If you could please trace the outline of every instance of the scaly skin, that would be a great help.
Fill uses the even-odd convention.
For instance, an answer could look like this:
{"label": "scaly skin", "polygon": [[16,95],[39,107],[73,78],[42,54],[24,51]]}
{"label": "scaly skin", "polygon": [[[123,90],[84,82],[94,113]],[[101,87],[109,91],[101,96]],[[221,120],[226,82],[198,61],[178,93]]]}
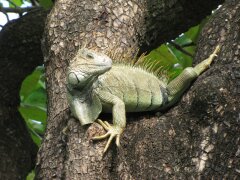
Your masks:
{"label": "scaly skin", "polygon": [[176,78],[168,84],[166,84],[158,79],[155,75],[142,69],[125,65],[112,65],[112,61],[108,56],[85,48],[80,49],[74,59],[72,60],[68,69],[67,77],[68,83],[68,99],[71,111],[75,117],[79,120],[82,125],[88,124],[94,122],[98,117],[101,112],[112,112],[113,118],[113,125],[112,125],[105,121],[98,120],[98,122],[107,132],[106,134],[92,138],[95,140],[109,138],[104,150],[105,153],[114,137],[116,140],[116,145],[120,146],[120,137],[126,125],[126,112],[135,112],[157,110],[161,110],[167,108],[175,103],[180,98],[183,93],[190,85],[191,81],[195,79],[205,70],[209,67],[220,48],[218,45],[214,52],[205,60],[194,67],[188,67]]}

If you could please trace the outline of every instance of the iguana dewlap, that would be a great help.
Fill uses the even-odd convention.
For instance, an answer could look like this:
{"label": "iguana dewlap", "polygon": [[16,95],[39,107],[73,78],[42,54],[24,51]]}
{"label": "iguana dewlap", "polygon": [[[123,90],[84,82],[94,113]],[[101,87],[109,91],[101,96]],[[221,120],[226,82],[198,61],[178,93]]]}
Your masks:
{"label": "iguana dewlap", "polygon": [[112,64],[112,60],[108,56],[86,48],[81,48],[75,57],[70,63],[67,73],[67,79],[68,99],[71,111],[75,118],[79,119],[81,125],[92,123],[96,120],[101,112],[112,112],[113,118],[113,125],[112,125],[105,121],[98,120],[104,129],[108,131],[105,135],[94,137],[95,140],[109,137],[107,144],[103,152],[107,150],[113,138],[116,137],[116,143],[118,147],[120,144],[120,137],[126,125],[126,112],[135,112],[156,110],[160,110],[170,106],[176,102],[181,96],[185,89],[187,89],[190,85],[191,81],[198,77],[210,65],[220,48],[217,46],[214,52],[208,58],[197,65],[194,68],[190,67],[186,68],[180,75],[168,84],[165,83],[152,73],[140,68],[124,65],[116,64]]}

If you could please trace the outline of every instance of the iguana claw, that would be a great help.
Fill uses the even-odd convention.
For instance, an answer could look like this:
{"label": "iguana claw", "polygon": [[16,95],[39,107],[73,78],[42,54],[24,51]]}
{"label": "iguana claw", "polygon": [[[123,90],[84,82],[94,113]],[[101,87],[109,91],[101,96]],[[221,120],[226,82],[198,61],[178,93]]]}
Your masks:
{"label": "iguana claw", "polygon": [[112,125],[110,124],[106,121],[102,121],[99,119],[96,121],[107,131],[109,131],[105,134],[100,136],[96,136],[91,139],[95,140],[99,140],[104,139],[108,137],[109,137],[108,141],[104,149],[103,153],[105,153],[109,147],[110,144],[113,138],[116,137],[116,144],[119,148],[120,144],[120,136],[123,131],[123,129],[117,126]]}

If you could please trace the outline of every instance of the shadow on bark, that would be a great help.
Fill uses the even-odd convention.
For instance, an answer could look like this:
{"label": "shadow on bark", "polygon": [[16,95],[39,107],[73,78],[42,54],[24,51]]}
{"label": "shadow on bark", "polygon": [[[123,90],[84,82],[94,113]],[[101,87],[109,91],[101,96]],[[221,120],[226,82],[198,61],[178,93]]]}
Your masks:
{"label": "shadow on bark", "polygon": [[19,93],[21,84],[25,77],[31,73],[37,65],[43,64],[43,57],[41,51],[40,40],[43,33],[44,23],[47,13],[42,10],[36,10],[31,12],[19,19],[11,21],[4,27],[0,33],[0,90],[1,94],[0,111],[0,152],[1,156],[0,167],[0,179],[24,179],[30,170],[32,170],[35,164],[37,149],[29,134],[24,121],[18,111],[18,107],[20,102]]}

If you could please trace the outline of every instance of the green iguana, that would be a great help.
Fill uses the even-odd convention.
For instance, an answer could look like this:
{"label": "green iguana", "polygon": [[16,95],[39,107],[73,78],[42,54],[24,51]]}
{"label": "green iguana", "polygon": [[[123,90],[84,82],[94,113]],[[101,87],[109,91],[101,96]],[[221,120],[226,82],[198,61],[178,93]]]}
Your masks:
{"label": "green iguana", "polygon": [[168,84],[165,83],[152,73],[140,68],[131,66],[116,64],[112,64],[112,59],[106,55],[86,48],[81,48],[75,57],[70,63],[67,73],[67,83],[68,99],[71,111],[75,118],[79,119],[81,125],[92,123],[96,120],[101,112],[112,112],[113,120],[113,125],[112,125],[105,121],[98,120],[99,124],[108,132],[101,136],[94,137],[93,140],[103,139],[109,137],[108,141],[105,147],[104,152],[107,150],[113,138],[116,137],[116,145],[120,146],[120,136],[126,126],[126,112],[136,112],[156,110],[162,110],[172,105],[180,98],[183,93],[190,85],[191,81],[197,78],[203,71],[209,67],[220,48],[218,45],[212,54],[205,60],[194,67],[188,67],[177,77]]}

